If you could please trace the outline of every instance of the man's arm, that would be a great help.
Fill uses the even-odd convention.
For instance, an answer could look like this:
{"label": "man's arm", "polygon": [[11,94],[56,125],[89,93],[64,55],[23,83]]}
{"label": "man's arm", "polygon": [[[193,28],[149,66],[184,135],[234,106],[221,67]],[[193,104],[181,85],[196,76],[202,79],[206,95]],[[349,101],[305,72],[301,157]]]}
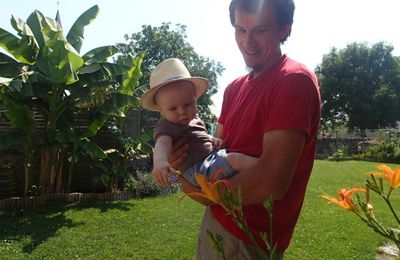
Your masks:
{"label": "man's arm", "polygon": [[223,125],[219,123],[217,123],[215,134],[215,137],[222,139],[223,139]]}
{"label": "man's arm", "polygon": [[218,123],[216,127],[216,130],[214,136],[210,136],[213,144],[214,149],[221,149],[226,148],[225,145],[226,147],[225,141],[222,139],[223,135],[223,125],[222,125]]}
{"label": "man's arm", "polygon": [[183,176],[179,175],[178,178],[184,193],[194,200],[206,206],[208,205],[212,205],[215,204],[211,201],[203,197],[194,195],[192,193],[196,192],[200,192],[200,189],[199,189],[187,181]]}
{"label": "man's arm", "polygon": [[271,131],[265,133],[263,139],[263,151],[256,164],[248,169],[238,172],[235,176],[230,179],[234,186],[241,185],[243,204],[248,205],[262,203],[268,196],[272,196],[276,200],[283,199],[291,183],[294,173],[302,152],[306,139],[305,133],[299,131],[287,129],[280,129]]}

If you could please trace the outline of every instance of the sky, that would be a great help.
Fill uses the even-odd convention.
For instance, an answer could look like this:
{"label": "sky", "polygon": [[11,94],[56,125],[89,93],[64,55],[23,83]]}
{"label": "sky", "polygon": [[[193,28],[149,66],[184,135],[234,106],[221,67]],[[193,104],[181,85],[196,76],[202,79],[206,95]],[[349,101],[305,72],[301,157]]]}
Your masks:
{"label": "sky", "polygon": [[[12,33],[16,34],[9,21],[12,15],[20,18],[25,21],[34,10],[39,10],[46,16],[54,18],[58,7],[60,11],[62,25],[66,33],[79,16],[93,5],[98,4],[100,10],[96,19],[85,28],[85,38],[81,54],[96,47],[124,42],[124,35],[140,32],[143,25],[159,26],[164,22],[169,22],[173,25],[179,23],[187,26],[187,40],[198,54],[220,62],[225,68],[223,75],[218,78],[219,92],[212,97],[215,105],[213,109],[218,117],[221,108],[223,91],[228,84],[237,77],[246,73],[244,62],[234,40],[234,30],[230,23],[228,8],[230,0],[91,0],[59,0],[59,5],[57,0],[15,0],[11,1],[2,1],[0,11],[0,27]],[[323,55],[328,53],[334,47],[340,49],[353,42],[365,42],[372,44],[383,41],[394,47],[393,55],[400,56],[400,0],[294,0],[296,5],[292,34],[288,40],[282,47],[283,53],[304,64],[313,70],[321,63]]]}

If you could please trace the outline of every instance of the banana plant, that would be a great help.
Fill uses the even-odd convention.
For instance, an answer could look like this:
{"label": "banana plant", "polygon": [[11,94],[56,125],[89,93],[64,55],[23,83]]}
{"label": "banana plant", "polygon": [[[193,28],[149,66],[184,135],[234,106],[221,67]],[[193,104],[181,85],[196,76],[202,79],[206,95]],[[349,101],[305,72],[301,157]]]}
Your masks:
{"label": "banana plant", "polygon": [[[124,64],[109,63],[110,58],[119,51],[115,46],[104,46],[96,48],[80,56],[83,41],[84,27],[92,22],[97,16],[99,9],[97,4],[86,11],[79,17],[65,36],[61,27],[56,21],[43,15],[40,11],[34,11],[25,22],[12,15],[11,23],[18,36],[0,28],[0,47],[6,51],[7,55],[0,53],[0,103],[2,116],[8,120],[14,132],[0,134],[0,149],[4,150],[26,144],[24,154],[39,154],[40,161],[36,163],[40,169],[39,184],[43,193],[57,193],[69,191],[72,175],[81,154],[91,154],[95,159],[107,156],[102,149],[90,141],[111,117],[125,117],[124,111],[128,108],[137,107],[137,98],[133,94],[141,76],[140,67],[144,55],[139,55]],[[84,113],[93,115],[88,127],[82,130],[76,127],[76,119]],[[32,157],[25,160],[30,167],[26,167],[26,181],[31,174],[32,164]],[[39,128],[37,117],[43,119]]]}

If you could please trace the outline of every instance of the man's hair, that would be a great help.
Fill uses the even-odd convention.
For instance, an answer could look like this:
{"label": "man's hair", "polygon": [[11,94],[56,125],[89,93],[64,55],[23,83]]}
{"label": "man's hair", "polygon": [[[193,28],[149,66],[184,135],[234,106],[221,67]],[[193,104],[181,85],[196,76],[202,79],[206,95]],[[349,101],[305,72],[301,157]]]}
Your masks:
{"label": "man's hair", "polygon": [[[270,3],[274,9],[276,13],[277,21],[279,28],[281,29],[288,25],[290,26],[293,24],[293,20],[295,5],[293,0],[232,0],[229,7],[231,25],[235,26],[235,11],[238,9],[253,14],[257,14],[261,8]],[[285,38],[281,40],[281,43],[285,42],[290,34],[290,31]]]}

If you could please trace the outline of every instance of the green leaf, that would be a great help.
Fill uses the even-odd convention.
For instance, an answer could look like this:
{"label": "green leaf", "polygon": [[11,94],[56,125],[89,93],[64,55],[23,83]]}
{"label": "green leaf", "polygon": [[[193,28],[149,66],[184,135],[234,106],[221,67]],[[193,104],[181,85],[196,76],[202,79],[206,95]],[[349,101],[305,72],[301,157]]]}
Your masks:
{"label": "green leaf", "polygon": [[16,17],[12,16],[11,23],[13,27],[18,33],[18,35],[22,38],[18,41],[22,46],[22,43],[30,45],[34,48],[36,55],[39,48],[38,44],[33,33],[31,29],[25,22],[20,19]]}
{"label": "green leaf", "polygon": [[153,148],[150,144],[146,143],[139,143],[137,147],[137,149],[146,154],[150,154],[153,153]]}
{"label": "green leaf", "polygon": [[20,64],[17,61],[5,54],[1,52],[0,53],[0,64],[4,64],[11,63]]}
{"label": "green leaf", "polygon": [[22,130],[26,135],[30,136],[34,134],[36,130],[36,126],[37,124],[33,117],[33,112],[24,106],[23,102],[12,99],[4,95],[3,100],[3,105],[5,109],[4,114],[10,122],[11,126],[19,130]]}
{"label": "green leaf", "polygon": [[89,24],[96,18],[99,11],[99,9],[97,5],[95,5],[83,13],[75,22],[72,26],[66,37],[68,42],[73,46],[75,50],[79,53],[81,49],[83,38],[84,40],[84,27]]}
{"label": "green leaf", "polygon": [[112,56],[120,50],[116,47],[112,45],[110,46],[104,46],[93,49],[86,53],[82,58],[84,59],[85,63],[86,64],[90,64],[98,62],[106,62],[108,58]]}
{"label": "green leaf", "polygon": [[148,142],[154,139],[153,138],[154,131],[155,130],[151,129],[145,132],[140,134],[137,138],[140,142]]}
{"label": "green leaf", "polygon": [[40,24],[41,31],[44,41],[44,43],[38,55],[36,64],[39,70],[54,83],[67,84],[71,84],[79,80],[78,79],[76,72],[83,64],[83,60],[72,46],[67,41],[63,34],[62,28],[60,26],[55,20],[45,17],[38,11],[36,15]]}
{"label": "green leaf", "polygon": [[117,93],[111,95],[111,98],[109,104],[118,109],[125,107],[137,107],[138,103],[138,99],[135,97],[130,96]]}
{"label": "green leaf", "polygon": [[89,74],[97,72],[101,69],[101,66],[98,64],[89,64],[91,65],[87,65],[80,68],[78,72],[80,74]]}
{"label": "green leaf", "polygon": [[207,230],[207,237],[209,242],[215,251],[224,259],[226,259],[226,257],[224,253],[223,241],[223,237],[219,234],[218,233],[214,235],[211,231]]}
{"label": "green leaf", "polygon": [[0,28],[0,46],[14,57],[19,61],[23,63],[30,64],[34,64],[37,54],[37,50],[33,43],[29,44],[29,40],[27,37],[19,38],[4,29]]}
{"label": "green leaf", "polygon": [[44,36],[42,33],[42,19],[44,19],[44,16],[40,11],[36,10],[35,11],[31,13],[27,20],[27,24],[31,30],[40,49],[41,48],[44,46]]}
{"label": "green leaf", "polygon": [[144,53],[140,53],[142,54],[136,56],[132,61],[132,66],[130,70],[125,74],[123,76],[122,84],[122,88],[120,89],[120,93],[132,96],[133,94],[134,89],[139,85],[139,80],[142,76],[141,68],[142,60],[143,62]]}
{"label": "green leaf", "polygon": [[108,175],[104,174],[103,173],[100,177],[101,182],[106,186],[108,186],[109,180],[110,182],[110,177]]}
{"label": "green leaf", "polygon": [[107,76],[115,77],[115,76],[123,74],[127,72],[130,68],[126,66],[120,64],[110,63],[101,63],[102,68],[107,72]]}
{"label": "green leaf", "polygon": [[24,84],[22,80],[18,78],[14,78],[8,84],[4,84],[6,85],[9,92],[14,92],[13,94],[24,97],[31,97],[33,96],[33,92],[32,88],[30,84]]}
{"label": "green leaf", "polygon": [[102,126],[103,126],[110,116],[110,114],[101,114],[93,120],[88,127],[84,132],[82,135],[82,137],[91,137],[97,134],[97,133]]}
{"label": "green leaf", "polygon": [[105,153],[99,146],[85,138],[82,141],[80,144],[81,148],[85,151],[85,153],[89,155],[93,158],[98,158],[103,159],[107,158],[107,155]]}
{"label": "green leaf", "polygon": [[59,143],[67,143],[75,141],[78,137],[73,131],[62,131],[58,130],[56,131],[54,137],[56,142],[57,141]]}
{"label": "green leaf", "polygon": [[17,62],[17,61],[6,55],[0,52],[0,76],[3,77],[12,78],[16,77],[27,70],[27,66],[25,64]]}

